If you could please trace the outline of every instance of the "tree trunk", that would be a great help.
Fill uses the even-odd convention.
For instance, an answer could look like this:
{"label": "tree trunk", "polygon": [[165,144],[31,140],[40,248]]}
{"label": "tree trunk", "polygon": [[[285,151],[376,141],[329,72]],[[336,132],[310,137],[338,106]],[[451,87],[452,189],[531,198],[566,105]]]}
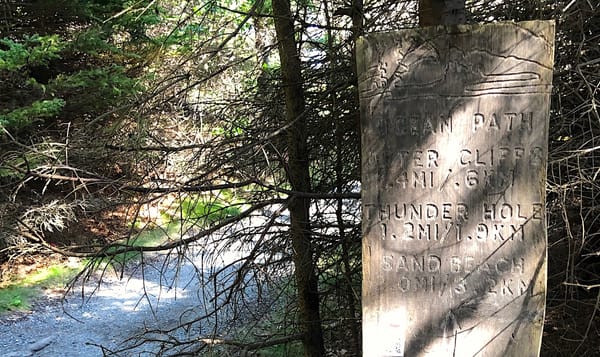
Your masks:
{"label": "tree trunk", "polygon": [[465,0],[419,0],[419,24],[421,27],[438,25],[453,25],[466,23],[466,19]]}
{"label": "tree trunk", "polygon": [[[309,164],[307,142],[307,126],[305,112],[305,99],[302,85],[301,64],[288,0],[273,0],[272,4],[276,34],[278,42],[285,99],[288,148],[288,161],[287,174],[293,191],[310,192],[310,185]],[[318,284],[313,258],[309,217],[310,198],[301,197],[292,197],[289,206],[291,227],[290,232],[294,252],[293,259],[295,266],[295,276],[297,287],[301,328],[304,335],[303,342],[305,356],[309,357],[324,356],[325,352],[320,318]]]}

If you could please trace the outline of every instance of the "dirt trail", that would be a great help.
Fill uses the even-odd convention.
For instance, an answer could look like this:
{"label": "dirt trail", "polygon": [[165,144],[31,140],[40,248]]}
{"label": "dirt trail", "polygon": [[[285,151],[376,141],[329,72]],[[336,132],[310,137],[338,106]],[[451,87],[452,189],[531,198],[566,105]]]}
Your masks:
{"label": "dirt trail", "polygon": [[[114,278],[104,279],[99,289],[90,298],[89,294],[82,298],[80,289],[69,295],[64,303],[60,304],[60,298],[45,298],[40,301],[32,313],[24,317],[5,317],[0,320],[0,356],[9,357],[31,357],[35,356],[54,357],[86,356],[104,356],[100,346],[113,350],[124,346],[124,340],[128,337],[150,329],[159,327],[163,329],[173,327],[180,323],[180,317],[191,319],[201,314],[204,306],[203,293],[198,281],[199,252],[192,254],[188,251],[186,261],[177,268],[177,263],[174,259],[164,260],[168,255],[154,257],[153,264],[146,266],[143,272],[139,269],[130,271],[130,275],[121,280]],[[125,356],[155,356],[154,351],[145,351],[140,348],[126,352]],[[226,263],[236,258],[234,254],[227,257],[221,257],[221,263]],[[95,285],[89,283],[85,291],[90,291]],[[191,330],[187,333],[201,333],[206,331]]]}

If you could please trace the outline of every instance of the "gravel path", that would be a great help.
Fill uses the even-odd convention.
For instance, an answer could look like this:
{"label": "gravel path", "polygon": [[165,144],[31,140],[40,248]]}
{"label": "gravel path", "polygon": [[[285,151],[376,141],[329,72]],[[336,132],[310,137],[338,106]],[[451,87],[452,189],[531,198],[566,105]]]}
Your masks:
{"label": "gravel path", "polygon": [[[199,280],[200,252],[189,252],[185,255],[190,259],[186,261],[177,270],[177,262],[173,259],[165,260],[169,255],[156,256],[144,271],[132,269],[123,280],[109,277],[104,279],[98,290],[92,295],[81,296],[81,287],[75,290],[75,294],[69,294],[62,305],[59,297],[47,297],[40,300],[32,312],[24,316],[14,315],[0,319],[0,356],[9,357],[26,357],[33,356],[56,357],[85,356],[103,356],[102,346],[111,350],[122,348],[127,337],[143,332],[147,329],[158,328],[165,329],[179,325],[182,317],[191,319],[199,315],[204,305]],[[120,356],[154,356],[154,351],[144,351],[138,348],[119,355]],[[236,259],[236,253],[221,258],[221,263],[225,264]],[[89,282],[86,291],[99,286]],[[204,331],[186,331],[197,334]]]}

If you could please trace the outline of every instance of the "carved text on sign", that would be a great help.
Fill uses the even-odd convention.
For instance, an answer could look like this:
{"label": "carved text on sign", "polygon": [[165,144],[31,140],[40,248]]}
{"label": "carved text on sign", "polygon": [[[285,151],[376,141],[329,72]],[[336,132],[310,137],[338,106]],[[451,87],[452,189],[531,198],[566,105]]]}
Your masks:
{"label": "carved text on sign", "polygon": [[363,305],[364,355],[369,356],[534,356],[538,353],[544,313],[546,268],[545,199],[544,195],[547,149],[548,117],[552,75],[553,26],[549,21],[471,26],[441,27],[368,35],[358,41],[357,59],[362,127]]}

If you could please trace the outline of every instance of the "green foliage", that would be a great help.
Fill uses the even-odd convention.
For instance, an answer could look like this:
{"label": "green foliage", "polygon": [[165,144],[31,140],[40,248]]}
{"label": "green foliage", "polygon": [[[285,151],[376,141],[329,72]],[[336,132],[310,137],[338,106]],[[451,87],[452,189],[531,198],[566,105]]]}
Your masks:
{"label": "green foliage", "polygon": [[46,100],[41,100],[33,102],[30,106],[18,108],[5,114],[0,114],[0,128],[15,129],[21,129],[37,121],[49,118],[55,117],[60,114],[61,110],[65,105],[65,101],[62,99],[56,98],[58,99]]}
{"label": "green foliage", "polygon": [[[96,68],[80,71],[70,76],[64,75],[60,75],[48,85],[48,89],[54,92],[66,92],[71,94],[75,93],[79,94],[79,98],[74,99],[79,104],[84,101],[89,105],[96,106],[100,104],[105,106],[117,104],[126,98],[141,91],[142,87],[138,80],[128,77],[123,67],[119,66],[109,66],[111,67]],[[101,103],[98,103],[98,99],[102,99]]]}
{"label": "green foliage", "polygon": [[46,36],[35,35],[24,38],[23,43],[19,43],[7,38],[0,39],[0,43],[7,50],[0,50],[0,70],[16,71],[27,65],[34,66],[47,66],[50,60],[60,58],[60,53],[63,49],[65,44],[57,34]]}
{"label": "green foliage", "polygon": [[151,0],[138,0],[134,1],[120,0],[95,1],[91,0],[85,2],[83,10],[88,17],[98,23],[106,34],[113,34],[121,32],[125,32],[129,34],[129,41],[133,43],[137,43],[149,41],[150,39],[147,35],[147,29],[152,26],[162,23],[164,10],[159,6],[157,1]]}
{"label": "green foliage", "polygon": [[[127,70],[144,58],[144,48],[154,46],[145,33],[147,27],[161,23],[161,14],[154,1],[92,0],[81,2],[66,0],[55,6],[71,6],[68,12],[83,21],[89,21],[88,26],[70,36],[63,32],[45,35],[31,34],[0,39],[0,75],[11,80],[0,84],[1,99],[0,104],[0,128],[20,130],[38,121],[63,116],[70,118],[84,112],[97,112],[122,103],[143,89],[139,81],[128,75]],[[54,7],[44,8],[50,13],[54,13]],[[121,35],[130,32],[129,36]],[[130,46],[134,41],[136,46]]]}
{"label": "green foliage", "polygon": [[238,207],[233,207],[219,200],[206,201],[197,197],[189,196],[182,200],[180,209],[182,219],[187,220],[200,221],[207,225],[229,217],[233,217],[239,215],[241,212]]}
{"label": "green foliage", "polygon": [[5,286],[0,286],[0,313],[17,310],[26,310],[30,308],[34,299],[41,294],[43,289],[60,288],[65,286],[69,280],[73,278],[80,268],[63,265],[53,265],[46,268],[40,269],[33,273],[15,280]]}
{"label": "green foliage", "polygon": [[251,122],[251,118],[242,116],[237,118],[236,118],[230,122],[223,123],[223,126],[218,126],[216,125],[212,128],[211,133],[214,136],[222,136],[226,138],[232,138],[243,135]]}
{"label": "green foliage", "polygon": [[20,310],[26,310],[30,308],[31,304],[30,302],[33,297],[38,294],[37,289],[32,289],[31,287],[27,287],[16,285],[12,285],[5,288],[0,288],[0,313],[9,311]]}
{"label": "green foliage", "polygon": [[49,61],[53,59],[61,59],[60,54],[66,44],[62,41],[57,34],[52,34],[54,35],[44,36],[34,35],[26,39],[25,43],[30,47],[28,62],[31,65],[48,65]]}
{"label": "green foliage", "polygon": [[[62,113],[67,103],[64,98],[69,98],[68,102],[70,110],[89,111],[117,105],[131,96],[141,91],[142,87],[139,81],[128,76],[124,67],[116,65],[112,65],[104,67],[94,68],[79,71],[74,74],[60,73],[46,85],[38,84],[34,78],[24,77],[21,82],[16,84],[16,88],[25,88],[29,97],[20,97],[13,103],[28,102],[32,104],[0,108],[0,127],[10,130],[21,130],[36,122],[56,117]],[[91,49],[92,54],[99,55],[99,51],[116,51],[117,49],[101,37],[101,32],[89,30],[85,36],[77,37],[77,41],[72,43],[66,43],[57,34],[46,36],[33,35],[25,38],[20,43],[10,39],[0,39],[0,44],[4,49],[0,51],[0,70],[17,73],[28,73],[23,68],[48,67],[52,60],[61,59],[62,51]],[[7,88],[6,96],[10,98],[12,90]],[[55,98],[51,99],[43,98],[48,94]],[[15,78],[22,78],[22,74],[18,74]],[[47,68],[47,72],[51,74],[51,69]],[[42,99],[38,93],[42,93]]]}
{"label": "green foliage", "polygon": [[53,265],[46,268],[41,269],[23,279],[21,283],[25,286],[29,286],[47,288],[62,287],[76,274],[80,267],[74,267],[63,265]]}
{"label": "green foliage", "polygon": [[98,27],[91,27],[79,33],[78,33],[74,39],[69,45],[69,49],[94,56],[99,56],[105,53],[121,54],[123,51],[112,43],[110,41],[110,32],[105,29]]}
{"label": "green foliage", "polygon": [[194,43],[198,42],[208,33],[209,29],[204,24],[198,23],[191,23],[179,28],[164,36],[157,38],[163,45],[176,47],[176,53],[188,53],[194,49]]}
{"label": "green foliage", "polygon": [[17,70],[27,64],[27,60],[29,56],[29,53],[23,44],[15,43],[14,41],[7,39],[1,39],[0,43],[9,49],[4,50],[0,50],[0,70],[11,70],[9,71]]}
{"label": "green foliage", "polygon": [[[133,247],[150,247],[157,246],[168,240],[170,236],[181,229],[181,225],[176,222],[170,222],[165,226],[152,229],[144,229],[137,235],[131,238],[120,241],[107,249],[108,255],[126,246]],[[129,262],[139,259],[141,253],[136,250],[111,256],[110,258],[93,262],[93,264],[100,266],[109,264],[117,270],[121,267]]]}

